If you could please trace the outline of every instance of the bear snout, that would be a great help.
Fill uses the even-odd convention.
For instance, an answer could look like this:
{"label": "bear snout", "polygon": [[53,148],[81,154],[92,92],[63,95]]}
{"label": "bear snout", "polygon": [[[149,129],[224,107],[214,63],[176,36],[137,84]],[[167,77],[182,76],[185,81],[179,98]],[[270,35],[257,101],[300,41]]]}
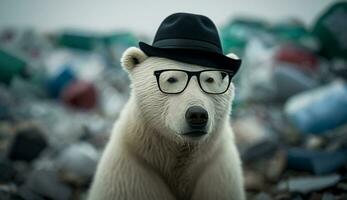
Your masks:
{"label": "bear snout", "polygon": [[191,128],[200,130],[205,128],[207,124],[208,120],[208,112],[203,108],[199,106],[193,106],[189,108],[188,108],[186,112],[185,117],[186,121]]}

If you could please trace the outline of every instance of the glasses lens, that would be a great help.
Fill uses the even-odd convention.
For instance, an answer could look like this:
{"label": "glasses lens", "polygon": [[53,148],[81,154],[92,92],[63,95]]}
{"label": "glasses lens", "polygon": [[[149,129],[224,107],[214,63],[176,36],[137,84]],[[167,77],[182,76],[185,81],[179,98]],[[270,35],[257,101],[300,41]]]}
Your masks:
{"label": "glasses lens", "polygon": [[186,85],[188,79],[188,75],[185,72],[181,71],[165,71],[161,73],[159,79],[159,85],[161,90],[166,93],[178,93],[183,91]]}
{"label": "glasses lens", "polygon": [[222,93],[226,91],[229,85],[230,81],[230,77],[228,73],[221,71],[205,71],[200,74],[200,83],[203,90],[208,93],[214,93],[212,94]]}

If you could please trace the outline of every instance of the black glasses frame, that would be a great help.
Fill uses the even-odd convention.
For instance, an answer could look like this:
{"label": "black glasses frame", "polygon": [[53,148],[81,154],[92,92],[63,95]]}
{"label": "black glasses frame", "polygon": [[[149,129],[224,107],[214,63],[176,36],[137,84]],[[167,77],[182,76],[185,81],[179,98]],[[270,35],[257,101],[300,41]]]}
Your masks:
{"label": "black glasses frame", "polygon": [[[189,83],[191,78],[194,76],[196,76],[200,87],[202,90],[203,91],[208,94],[222,94],[226,92],[229,89],[231,80],[233,78],[234,74],[234,72],[229,70],[217,70],[219,69],[211,70],[192,71],[181,70],[179,69],[166,69],[164,70],[160,70],[154,71],[154,75],[156,78],[158,86],[160,91],[166,94],[179,94],[183,92],[187,87]],[[213,93],[205,91],[202,86],[200,82],[200,75],[202,72],[206,72],[207,71],[219,71],[227,73],[228,77],[229,75],[229,80],[227,88],[222,92],[218,93]],[[159,80],[161,73],[165,72],[168,71],[179,71],[184,72],[188,75],[188,79],[186,84],[184,88],[180,91],[175,93],[166,92],[161,89],[160,85]]]}

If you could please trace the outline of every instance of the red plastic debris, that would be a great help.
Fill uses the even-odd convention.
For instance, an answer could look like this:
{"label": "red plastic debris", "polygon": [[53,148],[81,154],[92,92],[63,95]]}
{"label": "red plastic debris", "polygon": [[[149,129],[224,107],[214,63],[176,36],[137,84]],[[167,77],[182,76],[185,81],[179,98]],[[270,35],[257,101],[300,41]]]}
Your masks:
{"label": "red plastic debris", "polygon": [[285,62],[294,64],[303,70],[307,70],[312,72],[317,70],[318,60],[314,53],[304,48],[299,47],[291,45],[285,45],[279,49],[275,55],[275,59],[280,62]]}
{"label": "red plastic debris", "polygon": [[85,81],[82,81],[78,80],[80,81],[75,81],[65,87],[61,95],[61,100],[62,98],[63,102],[70,106],[78,108],[89,109],[93,108],[96,106],[97,102],[97,93],[96,89],[93,84]]}

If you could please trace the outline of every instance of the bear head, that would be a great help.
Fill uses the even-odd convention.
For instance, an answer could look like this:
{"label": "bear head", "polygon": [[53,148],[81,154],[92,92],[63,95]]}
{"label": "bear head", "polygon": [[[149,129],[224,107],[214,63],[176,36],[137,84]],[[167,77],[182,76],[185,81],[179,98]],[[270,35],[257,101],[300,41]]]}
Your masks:
{"label": "bear head", "polygon": [[[175,140],[192,141],[200,141],[208,138],[213,134],[218,134],[219,129],[223,128],[224,124],[229,120],[229,114],[231,110],[231,105],[234,95],[234,85],[230,80],[226,80],[223,87],[228,83],[228,88],[225,92],[218,94],[211,94],[209,90],[204,84],[211,84],[223,79],[225,75],[207,70],[215,70],[217,69],[185,63],[161,57],[148,57],[141,49],[134,47],[130,47],[122,54],[121,63],[123,67],[129,74],[131,81],[132,95],[136,103],[138,111],[146,124],[164,136]],[[206,73],[200,73],[200,81],[194,72],[206,70]],[[193,72],[188,82],[187,75],[184,71]],[[239,58],[234,54],[228,54],[227,56],[235,59]]]}

